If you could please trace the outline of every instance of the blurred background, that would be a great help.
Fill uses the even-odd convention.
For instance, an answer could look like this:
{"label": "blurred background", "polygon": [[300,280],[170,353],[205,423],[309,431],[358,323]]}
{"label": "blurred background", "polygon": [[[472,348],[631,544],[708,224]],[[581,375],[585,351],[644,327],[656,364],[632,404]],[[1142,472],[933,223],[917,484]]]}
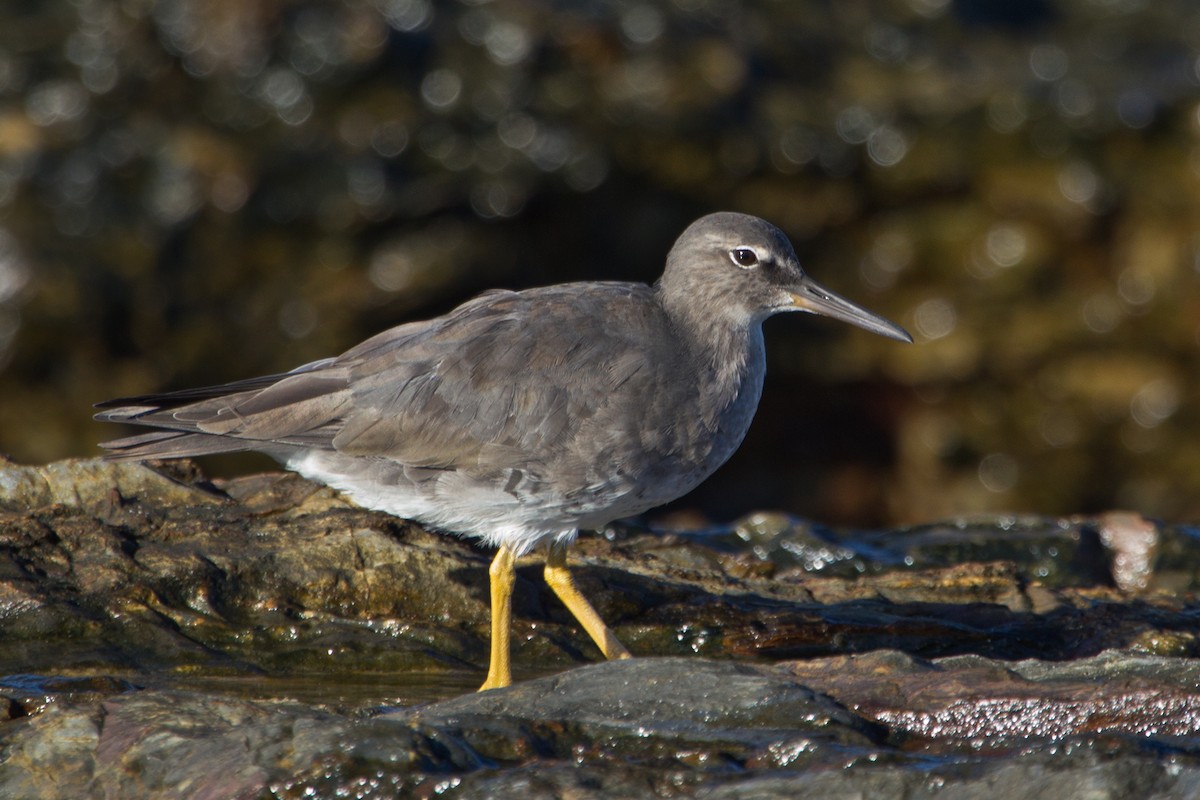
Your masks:
{"label": "blurred background", "polygon": [[[114,396],[221,382],[281,370],[340,351],[386,326],[445,311],[480,290],[592,278],[655,280],[674,237],[695,217],[720,208],[755,213],[783,226],[816,279],[910,328],[917,344],[903,346],[830,321],[790,315],[768,322],[769,376],[761,409],[745,447],[712,481],[674,507],[717,521],[769,506],[840,525],[891,525],[978,511],[1093,512],[1118,506],[1169,519],[1200,517],[1200,351],[1200,6],[1191,0],[887,0],[875,2],[648,0],[584,2],[193,0],[17,0],[0,5],[0,450],[25,463],[98,453],[94,443],[121,431],[90,421],[91,403]],[[215,475],[271,466],[239,458],[208,466]]]}

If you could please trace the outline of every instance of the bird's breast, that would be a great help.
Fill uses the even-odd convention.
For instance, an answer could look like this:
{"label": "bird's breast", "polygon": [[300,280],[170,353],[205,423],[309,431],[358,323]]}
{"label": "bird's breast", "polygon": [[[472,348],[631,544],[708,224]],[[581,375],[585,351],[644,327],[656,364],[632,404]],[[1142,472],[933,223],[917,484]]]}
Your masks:
{"label": "bird's breast", "polygon": [[719,363],[711,361],[698,365],[687,390],[674,393],[670,402],[645,402],[638,416],[638,448],[622,453],[618,460],[633,468],[617,471],[631,477],[628,486],[638,497],[643,510],[675,499],[693,489],[729,459],[743,440],[750,426],[762,392],[765,362],[761,331],[752,331],[742,347],[732,351],[732,357]]}
{"label": "bird's breast", "polygon": [[710,474],[730,457],[740,445],[749,429],[761,397],[766,368],[765,351],[761,327],[755,326],[748,335],[737,356],[729,363],[719,365],[709,390],[711,396],[720,400],[714,404],[712,427],[712,449],[706,463]]}

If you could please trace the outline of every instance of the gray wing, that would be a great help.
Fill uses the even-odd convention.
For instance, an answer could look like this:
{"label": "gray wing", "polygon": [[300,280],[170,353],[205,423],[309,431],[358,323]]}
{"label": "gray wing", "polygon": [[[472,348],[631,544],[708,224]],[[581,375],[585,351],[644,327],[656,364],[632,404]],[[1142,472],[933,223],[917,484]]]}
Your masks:
{"label": "gray wing", "polygon": [[[443,470],[460,470],[483,477],[514,469],[551,470],[602,454],[622,441],[649,396],[687,390],[669,382],[661,369],[663,351],[674,348],[671,330],[647,287],[639,284],[578,284],[521,292],[490,292],[437,319],[395,327],[334,358],[307,365],[294,372],[199,390],[109,401],[96,418],[156,427],[161,431],[104,443],[114,458],[174,457],[241,450],[261,450],[283,459],[303,448],[329,449],[353,456],[381,456],[409,466]],[[666,436],[662,426],[637,425],[643,436]],[[653,441],[638,448],[652,457]],[[673,443],[662,441],[657,449],[671,449]]]}

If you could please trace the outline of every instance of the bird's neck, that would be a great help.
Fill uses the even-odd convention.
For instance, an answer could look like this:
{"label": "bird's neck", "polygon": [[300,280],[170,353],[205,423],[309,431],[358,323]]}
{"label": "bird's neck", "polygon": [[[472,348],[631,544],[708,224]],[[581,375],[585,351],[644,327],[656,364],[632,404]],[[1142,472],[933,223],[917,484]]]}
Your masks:
{"label": "bird's neck", "polygon": [[[671,296],[660,293],[660,300],[689,359],[695,367],[696,379],[705,395],[721,406],[751,399],[755,405],[761,391],[765,362],[761,320],[740,315],[723,303],[682,302],[672,303]],[[720,308],[716,314],[699,312],[704,308]]]}

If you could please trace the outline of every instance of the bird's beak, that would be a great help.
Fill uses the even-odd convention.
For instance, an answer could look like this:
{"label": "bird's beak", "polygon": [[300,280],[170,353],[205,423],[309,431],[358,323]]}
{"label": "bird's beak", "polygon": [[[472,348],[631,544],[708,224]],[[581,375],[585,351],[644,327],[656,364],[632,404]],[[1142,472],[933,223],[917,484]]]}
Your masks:
{"label": "bird's beak", "polygon": [[801,281],[788,289],[795,309],[829,317],[849,323],[892,339],[912,343],[912,336],[901,327],[874,313],[822,287],[806,275]]}

